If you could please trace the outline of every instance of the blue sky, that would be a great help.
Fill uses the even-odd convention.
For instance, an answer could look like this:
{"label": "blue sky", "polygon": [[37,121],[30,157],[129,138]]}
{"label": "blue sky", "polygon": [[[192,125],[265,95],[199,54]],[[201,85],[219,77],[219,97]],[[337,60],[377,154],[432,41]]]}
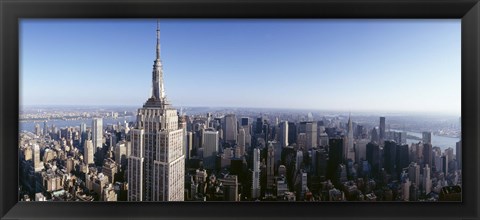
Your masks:
{"label": "blue sky", "polygon": [[[290,108],[353,111],[424,112],[460,114],[461,62],[460,20],[299,20],[161,19],[161,57],[163,62],[166,93],[171,103],[176,106],[209,106]],[[156,19],[110,20],[22,19],[20,23],[20,105],[116,105],[141,106],[150,95],[152,65],[155,58]]]}

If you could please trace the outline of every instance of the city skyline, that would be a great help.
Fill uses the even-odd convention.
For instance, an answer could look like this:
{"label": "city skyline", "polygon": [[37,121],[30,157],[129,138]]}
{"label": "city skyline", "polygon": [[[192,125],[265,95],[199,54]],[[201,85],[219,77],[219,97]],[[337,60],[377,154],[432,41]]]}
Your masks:
{"label": "city skyline", "polygon": [[[161,19],[162,39],[162,57],[164,66],[167,96],[175,106],[190,106],[274,108],[287,108],[291,106],[301,109],[310,109],[356,111],[436,112],[460,115],[460,20],[454,20],[258,20],[225,20],[211,19],[191,20]],[[27,20],[21,20],[20,95],[21,106],[34,105],[59,105],[81,103],[88,105],[100,104],[138,106],[149,93],[148,83],[155,40],[151,33],[156,24],[156,20]],[[389,102],[389,107],[379,106],[377,102]],[[55,86],[43,86],[49,82],[54,82]],[[354,33],[356,37],[347,36]],[[52,52],[43,53],[47,49]]]}
{"label": "city skyline", "polygon": [[[391,118],[381,116],[378,121],[370,117],[353,120],[349,112],[348,117],[325,115],[315,118],[313,114],[273,112],[261,115],[259,111],[246,112],[234,110],[200,114],[184,114],[182,110],[178,112],[166,95],[161,48],[159,21],[157,19],[155,57],[150,77],[150,94],[144,97],[145,102],[134,112],[91,108],[80,112],[68,107],[61,110],[41,110],[23,115],[23,110],[20,118],[33,119],[34,131],[19,130],[19,201],[136,201],[308,201],[312,202],[355,201],[421,201],[425,202],[446,201],[462,201],[462,153],[461,128],[457,122],[444,119],[436,122],[418,118],[411,121],[407,117]],[[439,135],[454,141],[447,144],[446,150],[434,142]],[[406,131],[407,126],[422,133],[420,137]],[[71,123],[66,127],[55,122],[65,120]],[[91,127],[87,126],[84,119],[91,119]],[[42,119],[42,126],[35,119]],[[389,97],[389,101],[398,101]],[[341,100],[347,103],[351,100]]]}

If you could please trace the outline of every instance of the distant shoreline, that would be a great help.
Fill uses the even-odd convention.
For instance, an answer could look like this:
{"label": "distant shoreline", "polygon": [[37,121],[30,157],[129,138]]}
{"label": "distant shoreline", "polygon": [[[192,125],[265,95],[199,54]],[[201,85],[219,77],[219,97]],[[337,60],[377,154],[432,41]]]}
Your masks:
{"label": "distant shoreline", "polygon": [[[85,120],[89,120],[95,118],[93,117],[80,117],[76,118],[71,118],[67,119],[63,118],[49,118],[31,119],[19,119],[19,122],[24,123],[31,123],[49,121],[68,121]],[[120,116],[116,118],[109,117],[107,118],[116,119],[127,118],[134,117],[129,115],[127,116]]]}
{"label": "distant shoreline", "polygon": [[[386,110],[351,110],[319,109],[300,108],[270,107],[223,107],[201,106],[174,106],[173,107],[178,109],[183,108],[184,110],[191,109],[208,109],[212,111],[227,110],[254,110],[263,112],[266,111],[272,111],[279,112],[277,111],[296,112],[312,112],[316,113],[346,115],[353,113],[353,115],[367,115],[392,116],[417,116],[434,117],[443,116],[447,117],[458,118],[462,116],[456,113],[434,112],[398,112]],[[20,106],[21,111],[32,110],[36,108],[43,108],[50,109],[54,108],[60,110],[57,108],[64,109],[75,109],[96,110],[117,109],[121,108],[126,109],[135,109],[140,108],[141,104],[137,105],[69,105],[30,105]]]}

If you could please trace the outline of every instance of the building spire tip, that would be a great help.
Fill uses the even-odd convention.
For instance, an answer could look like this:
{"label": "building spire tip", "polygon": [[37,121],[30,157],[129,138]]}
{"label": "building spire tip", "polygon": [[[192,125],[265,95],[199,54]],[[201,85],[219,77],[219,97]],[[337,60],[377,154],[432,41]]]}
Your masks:
{"label": "building spire tip", "polygon": [[163,75],[161,62],[160,57],[160,28],[159,19],[157,19],[156,40],[156,58],[154,62],[154,67],[152,81],[153,85],[152,90],[152,98],[164,100],[165,98],[165,94],[163,82]]}
{"label": "building spire tip", "polygon": [[160,32],[159,23],[159,19],[157,19],[157,23],[156,36],[156,41],[157,39],[156,45],[157,43],[156,52],[156,59],[160,59]]}

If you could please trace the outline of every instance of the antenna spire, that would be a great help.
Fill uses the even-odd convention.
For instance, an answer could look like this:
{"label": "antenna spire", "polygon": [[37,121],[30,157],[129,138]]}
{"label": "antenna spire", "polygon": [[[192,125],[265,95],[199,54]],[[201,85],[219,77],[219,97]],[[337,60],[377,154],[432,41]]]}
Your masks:
{"label": "antenna spire", "polygon": [[159,19],[157,19],[157,23],[156,36],[157,41],[156,54],[156,59],[159,60],[160,58],[160,32],[159,23]]}
{"label": "antenna spire", "polygon": [[163,71],[162,64],[160,58],[160,29],[159,20],[157,19],[156,40],[157,40],[156,45],[156,58],[154,61],[152,76],[152,98],[161,100],[163,101],[165,97],[164,85],[163,76]]}

